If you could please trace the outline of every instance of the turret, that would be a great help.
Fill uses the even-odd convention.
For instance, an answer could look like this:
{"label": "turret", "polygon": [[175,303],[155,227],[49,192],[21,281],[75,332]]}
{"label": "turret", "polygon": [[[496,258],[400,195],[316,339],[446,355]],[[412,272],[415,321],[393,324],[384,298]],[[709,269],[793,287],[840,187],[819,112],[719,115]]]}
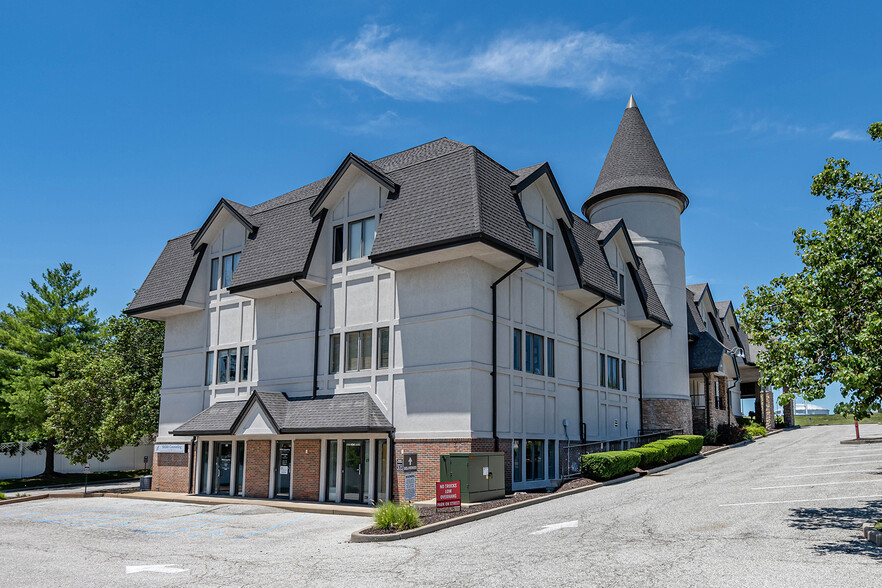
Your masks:
{"label": "turret", "polygon": [[678,428],[690,431],[692,422],[689,389],[688,350],[685,297],[685,255],[681,244],[680,217],[690,201],[675,183],[634,100],[631,96],[593,191],[582,207],[582,212],[591,223],[622,218],[629,230],[637,253],[642,259],[673,325],[670,329],[660,329],[642,341],[643,385],[642,425],[644,429]]}

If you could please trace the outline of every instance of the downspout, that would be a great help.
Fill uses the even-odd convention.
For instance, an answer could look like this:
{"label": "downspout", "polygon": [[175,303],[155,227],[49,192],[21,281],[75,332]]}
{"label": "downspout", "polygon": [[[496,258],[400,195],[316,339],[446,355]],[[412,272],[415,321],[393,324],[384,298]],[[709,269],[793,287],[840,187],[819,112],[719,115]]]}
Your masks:
{"label": "downspout", "polygon": [[637,339],[638,355],[638,388],[639,398],[638,402],[640,414],[640,425],[641,425],[639,433],[643,433],[643,416],[644,412],[643,407],[643,386],[642,363],[642,340],[646,338],[664,326],[662,324],[658,324],[653,330]]}
{"label": "downspout", "polygon": [[509,270],[502,276],[491,284],[492,298],[492,369],[491,373],[492,383],[492,432],[494,443],[494,451],[499,451],[499,440],[497,432],[497,351],[498,344],[497,339],[497,295],[496,286],[521,267],[526,262],[523,258],[519,263]]}
{"label": "downspout", "polygon": [[602,297],[599,301],[584,311],[576,317],[577,327],[578,353],[578,372],[579,412],[580,420],[579,433],[581,442],[585,444],[587,437],[586,424],[584,418],[583,381],[583,361],[582,338],[581,317],[597,307],[606,299]]}
{"label": "downspout", "polygon": [[735,370],[736,379],[734,380],[732,385],[727,388],[727,402],[728,412],[727,417],[728,423],[731,427],[731,417],[733,413],[731,405],[731,393],[735,386],[739,385],[741,380],[740,373],[737,363],[737,358],[734,352],[730,350],[727,351],[732,357]]}
{"label": "downspout", "polygon": [[703,373],[705,384],[705,398],[706,404],[705,408],[706,418],[706,430],[709,431],[711,430],[711,421],[710,406],[711,400],[710,395],[709,378],[707,372]]}
{"label": "downspout", "polygon": [[195,455],[197,448],[197,437],[193,436],[191,440],[190,461],[188,485],[188,494],[194,494],[194,483]]}
{"label": "downspout", "polygon": [[318,368],[319,346],[319,335],[320,315],[321,303],[313,296],[294,278],[293,282],[306,296],[316,304],[315,315],[314,346],[313,386],[313,390],[312,397],[314,400],[317,396],[318,388]]}

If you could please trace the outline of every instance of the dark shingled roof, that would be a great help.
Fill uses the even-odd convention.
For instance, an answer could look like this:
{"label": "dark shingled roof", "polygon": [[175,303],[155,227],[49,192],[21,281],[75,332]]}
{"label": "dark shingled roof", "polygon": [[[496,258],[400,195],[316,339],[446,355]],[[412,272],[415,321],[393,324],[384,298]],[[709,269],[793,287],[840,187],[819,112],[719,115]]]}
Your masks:
{"label": "dark shingled roof", "polygon": [[702,331],[698,336],[697,339],[689,344],[689,370],[692,373],[707,372],[714,372],[718,370],[722,362],[725,350],[724,346],[706,331]]}
{"label": "dark shingled roof", "polygon": [[639,268],[636,272],[636,277],[635,284],[637,288],[640,300],[647,318],[668,327],[672,326],[670,319],[655,289],[645,264],[638,256]]}
{"label": "dark shingled roof", "polygon": [[369,432],[386,432],[394,429],[368,393],[350,393],[321,396],[314,399],[310,397],[301,397],[290,399],[282,392],[255,391],[247,401],[218,402],[175,429],[172,434],[181,435],[233,434],[239,422],[248,412],[253,404],[258,403],[264,410],[280,433]]}
{"label": "dark shingled roof", "polygon": [[196,268],[204,253],[204,248],[200,247],[195,252],[191,246],[191,240],[197,231],[195,230],[168,241],[165,247],[127,309],[128,312],[143,312],[162,307],[182,304],[186,299]]}
{"label": "dark shingled roof", "polygon": [[574,269],[581,287],[617,301],[621,301],[622,297],[615,279],[613,279],[608,262],[599,242],[599,230],[593,225],[578,217],[574,216],[573,228],[571,232],[560,222],[559,226],[564,233],[566,243],[574,264]]}
{"label": "dark shingled roof", "polygon": [[688,206],[688,199],[674,182],[670,173],[637,106],[632,99],[625,111],[599,175],[594,189],[581,209],[587,218],[589,207],[600,200],[620,194],[629,192],[660,193],[676,197]]}

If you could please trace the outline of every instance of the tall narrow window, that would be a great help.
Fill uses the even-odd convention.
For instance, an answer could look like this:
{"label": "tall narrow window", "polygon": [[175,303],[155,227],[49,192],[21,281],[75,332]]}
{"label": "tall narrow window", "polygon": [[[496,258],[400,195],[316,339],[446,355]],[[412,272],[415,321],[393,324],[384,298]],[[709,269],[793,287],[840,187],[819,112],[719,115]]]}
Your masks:
{"label": "tall narrow window", "polygon": [[222,287],[226,288],[230,286],[233,274],[237,268],[241,255],[239,252],[223,256],[222,270],[223,268],[222,277]]}
{"label": "tall narrow window", "polygon": [[371,365],[372,349],[371,329],[362,331],[347,333],[345,342],[346,346],[345,352],[346,356],[346,362],[345,367],[346,371],[356,371],[370,369]]}
{"label": "tall narrow window", "polygon": [[329,373],[334,374],[339,372],[340,362],[340,334],[330,334],[329,355]]}
{"label": "tall narrow window", "polygon": [[554,378],[555,374],[554,357],[555,359],[554,350],[554,340],[551,338],[547,338],[547,375]]}
{"label": "tall narrow window", "polygon": [[358,371],[358,361],[359,353],[358,355],[359,333],[357,332],[346,333],[346,350],[345,348],[346,358],[345,367],[346,371]]}
{"label": "tall narrow window", "polygon": [[370,369],[372,365],[371,359],[372,357],[372,330],[360,331],[360,348],[361,346],[359,368],[361,370]]}
{"label": "tall narrow window", "polygon": [[389,368],[389,327],[382,327],[377,329],[378,347],[377,369]]}
{"label": "tall narrow window", "polygon": [[371,251],[375,235],[375,218],[372,217],[358,221],[349,223],[349,253],[348,257],[350,260],[368,256]]}
{"label": "tall narrow window", "polygon": [[541,375],[544,373],[544,361],[543,338],[542,336],[527,332],[525,340],[526,344],[526,372]]}
{"label": "tall narrow window", "polygon": [[210,291],[215,291],[220,287],[219,280],[219,258],[211,258],[210,283]]}
{"label": "tall narrow window", "polygon": [[205,375],[205,385],[209,386],[213,384],[214,368],[213,366],[214,362],[214,352],[209,352],[206,354]]}
{"label": "tall narrow window", "polygon": [[626,291],[625,286],[625,279],[624,274],[618,274],[618,283],[620,294],[623,300],[625,299],[625,295]]}
{"label": "tall narrow window", "polygon": [[237,353],[236,349],[232,349],[228,351],[229,355],[229,365],[228,382],[235,382],[237,379]]}
{"label": "tall narrow window", "polygon": [[521,463],[520,440],[516,439],[512,441],[512,455],[513,483],[519,483],[522,481],[521,468]]}
{"label": "tall narrow window", "polygon": [[546,233],[546,266],[548,270],[553,271],[554,269],[554,238],[552,233]]}
{"label": "tall narrow window", "polygon": [[540,266],[542,265],[542,261],[544,257],[543,252],[543,230],[535,225],[530,224],[533,240],[540,260]]}
{"label": "tall narrow window", "polygon": [[246,382],[249,381],[249,347],[242,347],[240,351],[241,359],[240,358],[241,366],[240,368],[241,372],[240,377],[240,381]]}
{"label": "tall narrow window", "polygon": [[342,262],[343,258],[344,240],[343,225],[338,225],[333,228],[333,259],[332,263],[337,263]]}
{"label": "tall narrow window", "polygon": [[619,389],[619,377],[618,373],[619,361],[617,358],[607,356],[607,384],[608,388]]}
{"label": "tall narrow window", "polygon": [[627,391],[627,361],[623,359],[621,361],[621,388],[623,391]]}
{"label": "tall narrow window", "polygon": [[599,385],[603,387],[606,385],[606,357],[604,354],[600,354],[599,357],[600,361],[599,362]]}
{"label": "tall narrow window", "polygon": [[236,382],[236,349],[230,349],[218,351],[218,359],[217,382],[218,383]]}
{"label": "tall narrow window", "polygon": [[521,343],[522,335],[522,331],[519,329],[513,329],[513,369],[518,371],[522,370],[522,359],[521,355],[522,341]]}
{"label": "tall narrow window", "polygon": [[551,480],[556,479],[557,468],[556,449],[556,440],[548,440],[548,479]]}

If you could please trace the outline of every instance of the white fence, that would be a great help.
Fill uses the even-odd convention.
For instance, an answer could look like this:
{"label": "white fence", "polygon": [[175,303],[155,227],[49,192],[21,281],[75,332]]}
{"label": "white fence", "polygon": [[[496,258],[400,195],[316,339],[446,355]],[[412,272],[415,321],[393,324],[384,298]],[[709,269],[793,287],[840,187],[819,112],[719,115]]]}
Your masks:
{"label": "white fence", "polygon": [[[89,460],[90,472],[118,471],[140,469],[144,468],[144,457],[148,457],[147,468],[152,467],[153,449],[153,444],[145,444],[134,447],[124,447],[111,454],[108,460],[101,462],[96,459]],[[38,475],[44,471],[45,463],[45,455],[43,451],[35,452],[19,452],[14,456],[0,454],[0,479],[10,479],[30,477]],[[74,465],[63,455],[56,453],[54,460],[55,471],[59,473],[80,473],[84,470],[82,465]]]}

